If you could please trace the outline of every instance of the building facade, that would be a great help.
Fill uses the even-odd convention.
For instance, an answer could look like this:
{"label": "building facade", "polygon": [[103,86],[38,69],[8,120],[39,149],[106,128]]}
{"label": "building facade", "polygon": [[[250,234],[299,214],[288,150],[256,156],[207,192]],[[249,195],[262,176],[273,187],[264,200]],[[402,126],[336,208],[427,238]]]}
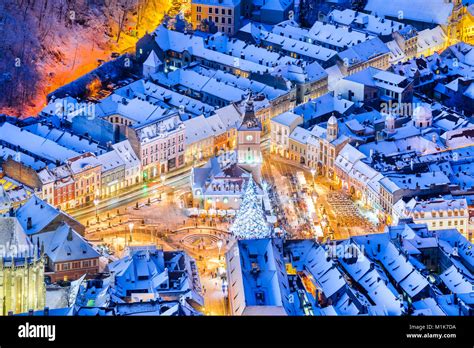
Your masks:
{"label": "building facade", "polygon": [[209,31],[210,27],[214,26],[217,30],[232,36],[240,28],[241,14],[241,0],[191,0],[191,22],[194,29]]}
{"label": "building facade", "polygon": [[45,254],[45,277],[49,279],[53,283],[59,281],[70,281],[78,279],[84,275],[89,278],[94,276],[99,273],[99,253],[81,236],[66,223],[63,223],[54,230],[37,234],[33,236],[33,242],[42,246]]}
{"label": "building facade", "polygon": [[75,184],[75,205],[78,206],[92,204],[95,199],[100,196],[101,188],[101,165],[94,154],[90,153],[85,153],[85,154],[69,159],[67,163],[72,173]]}
{"label": "building facade", "polygon": [[98,159],[101,164],[101,187],[100,196],[103,198],[110,196],[115,196],[121,189],[125,187],[125,163],[115,150],[106,153],[99,156],[98,155]]}
{"label": "building facade", "polygon": [[394,223],[403,218],[412,218],[415,223],[426,224],[429,230],[456,229],[469,240],[472,240],[472,235],[469,235],[469,211],[466,199],[442,199],[420,200],[413,198],[407,202],[400,200],[394,208]]}
{"label": "building facade", "polygon": [[45,302],[44,260],[38,248],[30,241],[16,217],[0,217],[0,234],[2,237],[2,248],[6,253],[0,257],[0,311],[1,315],[15,314],[44,308]]}
{"label": "building facade", "polygon": [[182,167],[185,165],[185,125],[180,119],[179,114],[175,113],[164,117],[148,125],[134,127],[129,134],[129,139],[133,147],[137,149],[141,161],[143,176],[143,180],[146,181],[155,178]]}

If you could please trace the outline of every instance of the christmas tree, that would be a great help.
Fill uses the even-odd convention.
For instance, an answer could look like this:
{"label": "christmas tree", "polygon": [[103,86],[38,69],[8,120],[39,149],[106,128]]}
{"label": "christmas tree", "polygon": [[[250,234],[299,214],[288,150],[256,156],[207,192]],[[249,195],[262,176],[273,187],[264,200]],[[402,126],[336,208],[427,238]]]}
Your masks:
{"label": "christmas tree", "polygon": [[267,223],[261,203],[257,195],[257,190],[256,185],[251,175],[249,180],[241,203],[240,208],[232,225],[230,228],[230,232],[239,239],[254,239],[270,237],[271,231]]}

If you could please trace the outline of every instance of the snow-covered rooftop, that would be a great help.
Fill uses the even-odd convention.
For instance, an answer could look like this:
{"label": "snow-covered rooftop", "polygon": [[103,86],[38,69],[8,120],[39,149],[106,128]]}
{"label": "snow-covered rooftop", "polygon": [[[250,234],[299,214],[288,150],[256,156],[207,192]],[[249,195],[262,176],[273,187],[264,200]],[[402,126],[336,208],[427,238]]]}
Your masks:
{"label": "snow-covered rooftop", "polygon": [[336,9],[329,14],[329,19],[334,22],[342,25],[355,27],[377,35],[389,35],[396,31],[402,29],[405,25],[399,22],[375,16],[361,12],[359,12],[349,9],[340,10]]}
{"label": "snow-covered rooftop", "polygon": [[65,262],[86,259],[98,258],[100,255],[80,234],[75,231],[66,223],[61,223],[55,230],[37,234],[33,236],[33,243],[40,245],[44,245],[44,250],[51,261],[55,263],[60,262]]}
{"label": "snow-covered rooftop", "polygon": [[29,132],[9,123],[5,123],[0,126],[0,141],[10,146],[14,146],[45,161],[55,163],[58,161],[63,162],[72,157],[79,155],[79,153],[60,145],[53,141]]}
{"label": "snow-covered rooftop", "polygon": [[453,10],[453,3],[443,0],[431,0],[428,7],[424,0],[394,0],[388,2],[384,0],[368,0],[365,10],[379,16],[387,16],[395,18],[399,18],[400,13],[403,13],[403,19],[427,23],[432,23],[446,25]]}

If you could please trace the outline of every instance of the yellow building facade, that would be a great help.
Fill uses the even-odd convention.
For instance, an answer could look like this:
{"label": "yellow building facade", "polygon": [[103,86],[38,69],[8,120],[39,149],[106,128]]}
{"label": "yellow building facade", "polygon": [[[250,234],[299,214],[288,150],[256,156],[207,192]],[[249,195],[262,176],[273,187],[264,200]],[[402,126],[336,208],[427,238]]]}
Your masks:
{"label": "yellow building facade", "polygon": [[30,310],[36,310],[43,309],[45,305],[45,298],[46,294],[45,290],[44,273],[45,266],[43,257],[38,253],[38,246],[33,245],[17,218],[12,216],[7,217],[0,217],[0,314],[4,315],[28,312]]}
{"label": "yellow building facade", "polygon": [[44,262],[42,257],[34,260],[27,258],[21,258],[20,260],[12,261],[6,261],[0,258],[0,307],[2,315],[7,315],[11,312],[12,314],[23,313],[29,310],[39,310],[44,308],[45,304]]}

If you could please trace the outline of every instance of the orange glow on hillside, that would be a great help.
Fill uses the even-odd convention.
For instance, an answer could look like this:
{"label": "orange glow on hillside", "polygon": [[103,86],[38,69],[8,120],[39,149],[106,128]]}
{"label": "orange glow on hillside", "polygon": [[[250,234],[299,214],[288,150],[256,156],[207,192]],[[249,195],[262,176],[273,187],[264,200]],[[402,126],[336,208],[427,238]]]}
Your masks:
{"label": "orange glow on hillside", "polygon": [[[101,61],[109,61],[113,52],[121,54],[134,52],[136,43],[145,33],[154,31],[161,22],[165,14],[175,15],[186,5],[188,0],[149,0],[147,4],[147,9],[143,11],[140,23],[137,23],[137,12],[130,11],[125,27],[120,36],[119,42],[117,42],[117,23],[107,23],[113,36],[106,41],[96,34],[92,37],[82,36],[78,39],[68,37],[63,40],[63,46],[58,50],[65,56],[60,62],[45,56],[43,62],[37,67],[42,78],[34,96],[24,105],[16,110],[8,109],[0,109],[0,113],[4,113],[21,117],[37,115],[45,105],[48,94],[86,74],[98,67]],[[88,87],[88,95],[92,97],[96,96],[102,87],[100,81],[93,81]]]}
{"label": "orange glow on hillside", "polygon": [[90,97],[97,97],[100,90],[101,90],[102,86],[102,85],[101,81],[97,78],[96,78],[88,84],[86,88],[87,88],[87,96]]}

